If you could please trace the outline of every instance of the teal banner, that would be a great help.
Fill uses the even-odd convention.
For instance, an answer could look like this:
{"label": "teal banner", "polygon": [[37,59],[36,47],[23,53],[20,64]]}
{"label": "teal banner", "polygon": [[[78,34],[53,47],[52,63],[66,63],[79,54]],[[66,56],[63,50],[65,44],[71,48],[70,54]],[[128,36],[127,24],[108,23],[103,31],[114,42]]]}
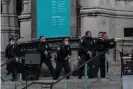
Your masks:
{"label": "teal banner", "polygon": [[70,36],[70,0],[37,0],[37,37],[41,36],[45,36],[46,38],[50,38],[63,37]]}

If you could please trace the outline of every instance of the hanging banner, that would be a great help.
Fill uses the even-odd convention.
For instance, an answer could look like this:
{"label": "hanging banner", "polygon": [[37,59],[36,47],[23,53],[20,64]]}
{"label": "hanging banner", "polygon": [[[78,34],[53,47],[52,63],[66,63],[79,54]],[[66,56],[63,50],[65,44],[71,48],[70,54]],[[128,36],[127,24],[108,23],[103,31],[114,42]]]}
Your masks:
{"label": "hanging banner", "polygon": [[44,37],[48,38],[63,37],[70,36],[70,0],[37,0],[37,37],[42,36],[46,36]]}

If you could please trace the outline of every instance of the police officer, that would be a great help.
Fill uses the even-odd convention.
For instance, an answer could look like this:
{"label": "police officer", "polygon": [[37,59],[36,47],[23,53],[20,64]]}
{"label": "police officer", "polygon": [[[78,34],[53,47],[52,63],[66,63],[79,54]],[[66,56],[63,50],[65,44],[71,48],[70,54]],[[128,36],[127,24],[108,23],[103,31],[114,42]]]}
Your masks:
{"label": "police officer", "polygon": [[100,76],[101,78],[105,78],[106,74],[105,63],[105,56],[106,46],[105,48],[106,43],[104,37],[104,32],[99,32],[98,36],[99,34],[99,37],[96,41],[95,46],[97,53],[98,54],[102,52],[104,53],[102,54],[98,57],[100,59],[98,59],[100,63],[99,66],[100,72]]}
{"label": "police officer", "polygon": [[7,45],[5,50],[7,62],[7,68],[6,66],[7,71],[7,75],[9,75],[11,72],[11,70],[9,66],[10,66],[10,62],[9,62],[12,58],[13,60],[13,56],[11,52],[12,48],[14,48],[14,44],[15,44],[14,38],[10,38],[9,41],[10,43]]}
{"label": "police officer", "polygon": [[[104,51],[106,51],[105,56],[106,60],[105,58],[106,62],[105,60],[106,65],[105,63],[106,67],[105,66],[107,72],[108,74],[108,68],[109,66],[108,59],[107,55],[109,54],[109,48],[105,48],[107,49]],[[109,40],[108,37],[107,33],[105,32],[103,32],[104,36],[104,40],[107,40],[105,41]]]}
{"label": "police officer", "polygon": [[108,68],[106,68],[107,70],[108,73],[109,62],[108,64],[108,59],[109,49],[115,48],[114,47],[116,44],[118,40],[116,39],[108,39],[108,34],[105,32],[103,32],[104,40],[106,41],[105,44],[106,42],[105,47],[106,47],[105,52],[106,52],[105,54],[107,65],[106,67]]}
{"label": "police officer", "polygon": [[106,53],[109,49],[114,47],[113,44],[115,44],[116,40],[113,39],[111,40],[104,39],[107,37],[105,37],[105,33],[103,32],[98,33],[100,34],[99,39],[97,39],[95,43],[95,47],[97,52],[97,54],[103,52],[103,54],[102,54],[98,57],[100,62],[99,66],[100,70],[100,76],[101,78],[105,78],[106,76],[106,72],[105,63],[106,65],[105,60],[105,55]]}
{"label": "police officer", "polygon": [[[92,53],[94,42],[93,37],[92,39],[92,35],[90,31],[87,31],[85,34],[85,36],[81,38],[81,41],[79,45],[80,59],[82,60],[79,61],[79,65],[81,65],[87,61],[91,58],[93,53]],[[79,69],[79,73],[78,78],[81,79],[82,77],[83,72],[84,68],[85,67],[83,67]],[[89,64],[90,69],[92,65]]]}
{"label": "police officer", "polygon": [[[98,34],[98,38],[93,39],[95,40],[94,45],[94,49],[93,49],[95,53],[94,56],[95,56],[99,53],[98,50],[99,44],[99,40],[101,40],[103,36],[103,32],[99,32]],[[99,58],[96,58],[96,60],[94,60],[95,66],[95,73],[92,75],[95,75],[95,77],[98,77],[98,72],[100,64],[100,62]]]}
{"label": "police officer", "polygon": [[[71,57],[72,53],[71,55],[71,49],[69,43],[69,39],[68,38],[64,38],[63,40],[63,44],[58,47],[57,52],[57,56],[56,65],[55,78],[54,77],[55,80],[58,79],[60,73],[62,69],[63,67],[65,71],[65,74],[68,74],[70,72],[70,68],[69,61]],[[68,79],[71,77],[68,77],[70,76],[66,77]]]}
{"label": "police officer", "polygon": [[[44,36],[40,36],[40,41],[38,51],[40,52],[41,56],[41,62],[40,67],[38,72],[39,73],[40,73],[41,67],[43,63],[44,62],[48,67],[53,78],[54,76],[54,67],[53,69],[51,58],[52,58],[51,55],[51,51],[52,49],[48,43],[47,41],[46,43],[46,40]],[[39,74],[38,74],[38,75],[39,78]]]}
{"label": "police officer", "polygon": [[22,42],[21,39],[17,39],[17,42],[15,46],[12,50],[12,54],[14,58],[15,59],[11,61],[12,77],[12,81],[15,81],[16,79],[16,71],[22,72],[24,70],[20,68],[22,68],[21,65],[21,61],[20,63],[21,59],[21,58],[23,54],[22,49],[21,50],[22,44],[21,46]]}

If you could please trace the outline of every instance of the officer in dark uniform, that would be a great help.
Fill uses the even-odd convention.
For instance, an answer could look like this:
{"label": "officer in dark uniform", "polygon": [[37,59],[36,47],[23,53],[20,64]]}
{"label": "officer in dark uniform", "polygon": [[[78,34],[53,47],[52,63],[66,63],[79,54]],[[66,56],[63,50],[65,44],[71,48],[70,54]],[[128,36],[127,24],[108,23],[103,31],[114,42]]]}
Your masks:
{"label": "officer in dark uniform", "polygon": [[11,70],[9,66],[10,66],[10,62],[9,62],[12,58],[13,60],[13,56],[11,52],[12,48],[14,48],[14,44],[15,44],[14,38],[10,38],[9,41],[10,42],[6,47],[5,51],[7,62],[7,69],[6,67],[7,71],[7,75],[9,75],[11,72]]}
{"label": "officer in dark uniform", "polygon": [[14,58],[15,59],[11,61],[12,77],[13,78],[12,81],[16,80],[16,72],[21,72],[21,74],[23,70],[21,64],[21,57],[23,56],[22,45],[21,46],[22,42],[21,39],[17,39],[17,44],[15,46],[12,50],[12,54]]}
{"label": "officer in dark uniform", "polygon": [[[93,51],[92,53],[94,42],[94,41],[92,37],[92,35],[90,31],[88,31],[86,32],[84,38],[83,36],[79,45],[79,52],[81,61],[80,59],[79,64],[80,65],[81,65],[87,61],[93,56]],[[82,77],[83,72],[84,68],[85,67],[83,67],[79,69],[79,74],[78,78],[81,79]],[[89,68],[91,68],[92,65],[89,64]]]}
{"label": "officer in dark uniform", "polygon": [[[57,52],[57,56],[56,65],[55,78],[53,79],[58,79],[60,73],[62,69],[63,67],[65,71],[65,74],[68,74],[70,72],[70,68],[69,61],[71,57],[72,53],[71,52],[71,48],[70,47],[68,38],[64,38],[66,39],[63,39],[63,44],[58,47]],[[68,77],[70,76],[66,77],[68,79],[71,77]]]}
{"label": "officer in dark uniform", "polygon": [[97,52],[97,54],[103,52],[103,54],[102,54],[98,57],[100,62],[99,66],[100,70],[100,76],[101,78],[105,78],[106,77],[106,73],[105,62],[105,52],[106,54],[107,50],[110,50],[108,49],[115,47],[112,45],[116,42],[115,41],[114,39],[110,40],[106,40],[105,37],[105,33],[103,32],[98,33],[100,34],[99,39],[96,40],[95,44],[95,48]]}
{"label": "officer in dark uniform", "polygon": [[[51,59],[52,57],[51,56],[51,52],[52,48],[50,46],[46,41],[44,36],[40,36],[40,41],[38,51],[40,52],[41,56],[41,62],[40,67],[38,73],[40,73],[41,67],[43,63],[44,62],[48,67],[53,78],[54,76],[54,68],[53,68]],[[38,74],[38,76],[39,76],[39,75]]]}
{"label": "officer in dark uniform", "polygon": [[[106,70],[108,73],[109,62],[108,64],[107,54],[109,54],[109,48],[106,48],[105,50],[106,54],[105,52],[106,64],[106,68],[107,66]],[[108,36],[106,32],[103,32],[104,36],[104,40],[107,41],[108,39],[109,41]]]}
{"label": "officer in dark uniform", "polygon": [[[97,54],[102,53],[100,52],[105,52],[105,48],[106,50],[105,45],[104,36],[103,32],[99,32],[98,36],[99,34],[99,38],[97,39],[95,44],[95,48],[97,52]],[[100,59],[98,59],[100,62],[99,66],[100,70],[100,76],[101,78],[105,78],[105,72],[106,74],[105,67],[105,53],[101,54],[98,58]],[[97,71],[97,73],[98,73],[98,72]]]}
{"label": "officer in dark uniform", "polygon": [[[98,38],[96,38],[94,39],[95,43],[94,41],[94,47],[93,52],[94,50],[94,56],[95,56],[99,53],[98,50],[98,46],[97,41],[98,43],[99,39],[102,39],[103,33],[104,32],[99,32],[98,34]],[[97,58],[94,60],[95,68],[95,72],[92,74],[96,77],[98,77],[98,73],[100,62],[99,58]]]}
{"label": "officer in dark uniform", "polygon": [[[106,53],[104,54],[109,54],[109,49],[115,48],[113,47],[117,44],[115,43],[119,40],[113,39],[108,39],[108,34],[105,32],[103,32],[104,39],[106,42],[105,47],[106,47],[105,51]],[[108,71],[109,64],[108,61],[107,57],[108,59],[107,55],[105,55],[106,57],[107,67],[106,65],[107,69],[106,67],[107,73]]]}

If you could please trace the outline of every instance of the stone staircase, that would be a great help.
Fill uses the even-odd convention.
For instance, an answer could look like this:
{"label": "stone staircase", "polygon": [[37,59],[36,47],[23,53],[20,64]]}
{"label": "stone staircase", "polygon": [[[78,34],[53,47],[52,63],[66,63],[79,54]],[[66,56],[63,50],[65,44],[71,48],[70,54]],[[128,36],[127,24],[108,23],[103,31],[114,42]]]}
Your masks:
{"label": "stone staircase", "polygon": [[[120,66],[119,66],[120,64],[116,62],[110,65],[112,66],[109,69],[109,76],[108,76],[106,80],[106,78],[104,79],[88,79],[88,89],[123,89],[122,86],[122,78],[120,76]],[[71,79],[67,80],[66,79],[67,85],[67,89],[84,89],[84,76],[81,80],[79,79],[75,76],[71,76]],[[2,84],[1,89],[15,89],[15,82],[7,81],[3,83]],[[49,89],[51,88],[43,88],[46,86],[44,85],[43,85],[36,84],[32,85],[26,89]],[[55,85],[54,84],[53,89],[64,89],[64,80],[61,81]],[[41,78],[37,81],[40,82],[54,82],[51,77],[39,77]],[[22,83],[18,81],[16,82],[17,88],[17,89],[21,89],[26,85],[24,80],[23,82],[22,80]],[[3,74],[1,75],[4,75],[4,78],[8,79],[6,80],[11,79],[11,76],[5,77],[7,76]],[[32,82],[33,81],[29,81],[28,84]],[[2,71],[6,71],[4,68]],[[108,80],[110,79],[113,81]]]}
{"label": "stone staircase", "polygon": [[[94,79],[88,79],[88,89],[122,89],[122,81],[120,77],[118,76],[114,76],[116,77],[111,77],[109,78],[113,80],[111,81],[107,79],[98,79],[100,80]],[[79,79],[76,78],[78,77],[71,77],[71,79],[65,81],[68,83],[66,83],[67,85],[67,89],[84,89],[84,79],[79,80]],[[15,82],[12,82],[8,81],[3,84],[2,85],[1,89],[15,89]],[[33,85],[32,85],[26,89],[51,89],[49,88],[43,88],[47,86],[45,85],[43,85],[35,84]],[[64,80],[60,81],[60,82],[53,86],[53,89],[64,89]],[[16,82],[17,88],[18,89],[22,89],[22,87],[24,87],[26,85],[24,81],[22,81],[22,83],[18,81]],[[54,82],[56,80],[51,80],[51,78],[43,78],[37,81],[40,82],[48,82],[46,83],[50,82]],[[32,81],[28,82],[28,84],[31,83],[31,82]],[[22,84],[23,83],[25,84]]]}
{"label": "stone staircase", "polygon": [[[122,77],[121,79],[120,74],[121,66],[120,68],[121,63],[120,65],[120,60],[114,62],[112,61],[108,64],[110,65],[109,68],[109,74],[107,78],[110,78],[108,79],[97,79],[99,80],[95,79],[88,79],[88,89],[123,89],[122,86],[123,88]],[[67,84],[67,88],[65,89],[85,89],[84,86],[84,78],[80,80],[76,77],[78,76],[71,76],[71,79],[67,80],[66,79]],[[15,82],[7,81],[3,83],[2,82],[1,89],[15,89]],[[26,89],[51,89],[49,88],[45,88],[45,85],[33,84],[35,85],[32,85]],[[53,89],[64,89],[64,80],[61,81],[55,85],[54,84]],[[10,76],[6,76],[6,71],[5,66],[1,68],[2,72],[2,77],[6,80],[12,79],[11,78],[11,74]],[[54,82],[51,77],[39,77],[41,78],[37,81],[40,82]],[[21,88],[25,87],[26,83],[25,85],[25,81],[22,81],[22,83],[18,81],[16,83],[17,86],[16,89],[23,89]],[[33,81],[28,81],[28,84],[32,82]],[[108,80],[110,79],[113,81]],[[3,60],[2,63],[4,62]]]}

